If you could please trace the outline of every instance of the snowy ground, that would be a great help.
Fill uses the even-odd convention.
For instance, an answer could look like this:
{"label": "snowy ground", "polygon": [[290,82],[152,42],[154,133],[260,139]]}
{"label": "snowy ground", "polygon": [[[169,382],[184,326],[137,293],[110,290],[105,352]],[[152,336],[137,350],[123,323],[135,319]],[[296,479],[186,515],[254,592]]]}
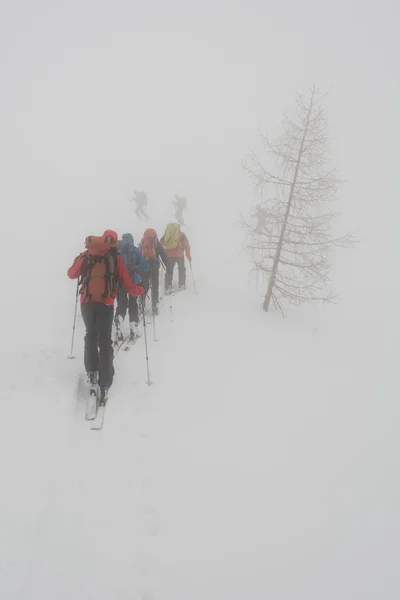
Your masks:
{"label": "snowy ground", "polygon": [[244,598],[284,600],[398,599],[398,498],[395,411],[389,414],[380,390],[374,354],[360,353],[360,341],[338,328],[321,330],[300,322],[262,313],[253,294],[222,278],[211,284],[198,266],[198,297],[191,288],[173,298],[173,323],[166,298],[157,324],[158,343],[154,343],[152,329],[148,327],[152,387],[147,387],[143,339],[129,352],[120,352],[116,359],[116,375],[102,432],[90,431],[77,395],[82,376],[82,321],[78,319],[75,361],[66,360],[70,320],[51,326],[57,330],[57,343],[47,327],[41,339],[26,339],[27,353],[17,347],[8,357],[7,418],[0,421],[2,469],[0,564],[0,597],[12,600],[110,600],[240,600]]}

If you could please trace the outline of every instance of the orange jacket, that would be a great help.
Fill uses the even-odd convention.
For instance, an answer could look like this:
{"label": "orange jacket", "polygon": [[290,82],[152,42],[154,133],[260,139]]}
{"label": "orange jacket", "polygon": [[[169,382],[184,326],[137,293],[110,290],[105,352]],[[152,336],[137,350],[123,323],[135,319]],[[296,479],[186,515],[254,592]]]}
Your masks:
{"label": "orange jacket", "polygon": [[[168,258],[184,258],[185,253],[188,260],[191,260],[191,250],[189,242],[185,234],[181,232],[178,239],[178,244],[176,248],[172,249],[165,249],[166,254]],[[164,247],[164,237],[160,241]]]}

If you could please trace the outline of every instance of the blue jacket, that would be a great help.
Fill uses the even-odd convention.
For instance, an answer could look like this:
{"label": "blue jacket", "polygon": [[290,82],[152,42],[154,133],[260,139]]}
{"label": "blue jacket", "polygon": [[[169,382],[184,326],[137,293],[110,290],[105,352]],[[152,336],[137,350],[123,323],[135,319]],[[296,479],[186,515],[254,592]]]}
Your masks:
{"label": "blue jacket", "polygon": [[130,277],[134,280],[136,284],[141,284],[141,279],[137,271],[149,272],[150,266],[143,256],[139,249],[134,246],[134,239],[131,233],[126,233],[122,235],[122,239],[118,243],[118,251],[126,264]]}

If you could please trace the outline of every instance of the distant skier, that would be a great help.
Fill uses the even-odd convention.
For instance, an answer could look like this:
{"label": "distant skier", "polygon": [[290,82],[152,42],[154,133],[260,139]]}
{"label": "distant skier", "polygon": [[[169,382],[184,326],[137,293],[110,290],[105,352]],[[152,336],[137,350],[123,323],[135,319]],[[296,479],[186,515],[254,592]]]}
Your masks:
{"label": "distant skier", "polygon": [[165,287],[166,293],[170,293],[172,288],[173,272],[176,263],[178,265],[179,287],[182,290],[186,288],[186,279],[185,254],[189,262],[191,262],[191,250],[189,242],[185,234],[181,230],[180,225],[176,223],[170,223],[167,227],[163,237],[161,238],[160,242],[165,249],[168,258],[167,269],[165,276]]}
{"label": "distant skier", "polygon": [[147,207],[148,200],[147,195],[144,191],[135,190],[134,195],[132,201],[136,203],[136,207],[135,212],[138,218],[142,220],[143,216],[146,220],[150,219],[145,210],[145,207]]}
{"label": "distant skier", "polygon": [[187,208],[187,202],[186,197],[182,196],[181,198],[178,194],[175,195],[175,199],[173,202],[176,208],[175,217],[178,222],[181,226],[185,225],[183,218],[183,210]]}
{"label": "distant skier", "polygon": [[[125,288],[118,284],[117,289],[117,307],[115,315],[116,337],[116,341],[122,341],[124,338],[121,330],[121,326],[127,312],[129,312],[129,319],[130,339],[132,340],[139,335],[139,313],[137,297],[128,294]],[[142,279],[143,273],[148,273],[150,269],[149,265],[138,248],[134,244],[134,239],[131,233],[124,233],[122,238],[118,243],[118,251],[124,262],[127,268],[129,276],[138,284],[142,285]]]}
{"label": "distant skier", "polygon": [[153,314],[158,314],[159,293],[159,278],[160,260],[167,271],[168,265],[168,259],[165,251],[160,242],[154,229],[148,229],[143,233],[143,238],[139,247],[144,257],[150,266],[150,272],[144,274],[143,283],[147,293],[151,286],[151,297]]}
{"label": "distant skier", "polygon": [[94,418],[96,413],[97,391],[97,383],[101,392],[100,404],[105,404],[108,397],[108,391],[112,384],[114,374],[112,338],[113,309],[118,283],[124,287],[129,294],[136,297],[144,293],[144,288],[136,283],[130,278],[123,259],[117,254],[117,245],[118,237],[116,232],[112,230],[106,230],[101,237],[91,236],[87,237],[85,242],[86,250],[77,257],[67,273],[69,278],[74,279],[81,277],[80,299],[82,316],[86,327],[84,358],[85,367],[91,387],[91,398],[94,403],[93,414],[89,418]]}
{"label": "distant skier", "polygon": [[266,220],[268,215],[268,214],[265,208],[264,209],[261,205],[257,205],[256,212],[254,216],[257,220],[256,226],[255,229],[256,233],[262,233],[262,232],[267,230]]}

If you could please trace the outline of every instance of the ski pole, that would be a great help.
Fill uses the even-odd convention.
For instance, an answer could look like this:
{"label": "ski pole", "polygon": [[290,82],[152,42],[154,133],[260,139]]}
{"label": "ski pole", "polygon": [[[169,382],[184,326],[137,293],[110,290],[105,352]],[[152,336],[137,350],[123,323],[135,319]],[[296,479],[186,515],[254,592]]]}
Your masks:
{"label": "ski pole", "polygon": [[[156,313],[156,309],[153,305],[153,294],[154,296],[153,287],[153,282],[154,272],[150,271],[149,278],[149,293],[151,289],[151,296],[150,301],[152,306],[153,328],[153,338],[154,342],[157,342],[156,327],[155,321]],[[158,277],[158,271],[157,269],[157,279]]]}
{"label": "ski pole", "polygon": [[79,279],[78,277],[76,292],[75,309],[74,311],[73,328],[70,355],[66,358],[70,359],[75,359],[75,357],[73,354],[74,341],[76,324],[77,309],[79,293]]}
{"label": "ski pole", "polygon": [[156,331],[156,316],[155,309],[153,309],[153,328],[153,334],[154,342],[156,342],[158,341]]}
{"label": "ski pole", "polygon": [[189,262],[189,263],[191,271],[192,278],[194,290],[197,295],[197,292],[195,280],[193,272],[192,263],[191,259]]}
{"label": "ski pole", "polygon": [[143,298],[142,300],[142,304],[143,324],[144,329],[145,351],[146,358],[147,374],[147,384],[150,386],[152,383],[150,379],[149,360],[148,352],[147,333],[146,321],[145,308],[145,302]]}
{"label": "ski pole", "polygon": [[170,320],[171,324],[173,322],[173,318],[172,303],[172,292],[171,290],[169,294],[170,308]]}

